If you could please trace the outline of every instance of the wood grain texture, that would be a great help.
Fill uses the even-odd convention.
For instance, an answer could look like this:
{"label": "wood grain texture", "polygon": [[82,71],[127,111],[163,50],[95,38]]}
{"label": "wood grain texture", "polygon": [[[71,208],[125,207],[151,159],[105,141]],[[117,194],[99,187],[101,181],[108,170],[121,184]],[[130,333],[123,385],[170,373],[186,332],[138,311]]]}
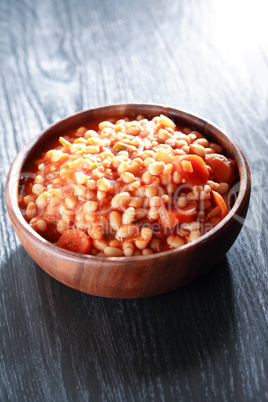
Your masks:
{"label": "wood grain texture", "polygon": [[[268,318],[267,301],[268,281],[267,190],[268,148],[267,131],[268,117],[268,31],[266,19],[266,1],[260,0],[253,2],[237,0],[220,2],[209,0],[159,0],[151,1],[95,0],[2,0],[0,4],[0,138],[1,142],[0,155],[1,192],[0,205],[0,282],[1,286],[0,307],[0,401],[263,401],[268,400]],[[63,117],[82,109],[117,102],[160,103],[178,107],[203,116],[221,127],[234,138],[244,152],[251,167],[253,187],[249,215],[237,240],[215,271],[181,290],[154,298],[135,300],[111,300],[85,295],[60,284],[41,270],[24,251],[13,231],[4,205],[4,187],[10,165],[19,149],[40,130]]]}

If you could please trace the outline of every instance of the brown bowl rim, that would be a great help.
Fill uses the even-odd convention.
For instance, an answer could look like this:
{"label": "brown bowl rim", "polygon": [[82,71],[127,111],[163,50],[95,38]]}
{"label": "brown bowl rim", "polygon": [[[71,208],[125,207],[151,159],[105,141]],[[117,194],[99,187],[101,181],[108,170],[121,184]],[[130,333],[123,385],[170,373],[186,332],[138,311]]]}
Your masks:
{"label": "brown bowl rim", "polygon": [[[236,214],[239,214],[247,200],[250,192],[250,171],[248,163],[242,151],[235,141],[220,128],[216,125],[208,120],[182,109],[159,104],[143,103],[114,103],[116,104],[104,105],[80,111],[63,118],[50,125],[35,136],[19,151],[10,168],[6,182],[5,193],[6,205],[14,211],[15,219],[24,231],[28,232],[33,241],[44,246],[48,249],[52,248],[57,253],[70,260],[80,261],[86,259],[104,262],[125,262],[129,260],[139,262],[143,260],[149,261],[154,259],[161,255],[162,258],[173,255],[179,255],[181,250],[194,249],[199,245],[205,242],[214,235],[217,235],[225,226],[229,226]],[[136,256],[128,257],[124,256],[120,257],[100,257],[84,254],[74,252],[63,249],[45,239],[35,231],[31,227],[24,218],[18,204],[18,189],[20,177],[23,167],[28,159],[32,149],[39,140],[47,135],[58,125],[67,122],[76,116],[82,116],[94,111],[99,112],[104,109],[120,108],[129,109],[134,109],[138,107],[151,108],[158,108],[164,110],[160,113],[172,114],[170,112],[179,113],[178,120],[193,119],[197,119],[204,125],[204,136],[208,132],[211,127],[217,130],[221,136],[227,140],[235,151],[236,155],[239,159],[239,165],[237,159],[235,160],[238,170],[240,184],[238,195],[231,209],[224,219],[212,229],[198,239],[184,245],[177,249],[166,251],[145,256]]]}

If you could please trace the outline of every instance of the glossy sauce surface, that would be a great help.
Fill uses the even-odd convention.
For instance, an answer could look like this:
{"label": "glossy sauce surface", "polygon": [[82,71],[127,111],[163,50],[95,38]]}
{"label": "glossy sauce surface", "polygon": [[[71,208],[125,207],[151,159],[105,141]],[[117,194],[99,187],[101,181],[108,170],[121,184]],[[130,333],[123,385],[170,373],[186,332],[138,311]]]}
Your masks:
{"label": "glossy sauce surface", "polygon": [[235,181],[236,170],[234,161],[224,156],[222,148],[217,144],[209,142],[201,133],[188,127],[178,126],[165,115],[156,116],[150,120],[139,114],[133,121],[126,117],[116,121],[106,121],[79,128],[61,137],[29,167],[29,175],[25,174],[20,189],[20,206],[29,224],[46,239],[72,251],[100,256],[119,256],[146,255],[177,248],[198,238],[218,224],[227,215],[230,202],[230,188]]}

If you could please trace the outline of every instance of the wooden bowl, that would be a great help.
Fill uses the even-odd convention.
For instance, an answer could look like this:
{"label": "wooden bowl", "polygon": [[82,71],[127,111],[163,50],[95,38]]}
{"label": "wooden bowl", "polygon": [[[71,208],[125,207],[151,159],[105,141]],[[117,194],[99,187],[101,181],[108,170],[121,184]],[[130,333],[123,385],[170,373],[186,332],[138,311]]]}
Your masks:
{"label": "wooden bowl", "polygon": [[[6,185],[6,202],[9,215],[14,228],[23,246],[36,263],[50,275],[64,284],[80,291],[99,296],[115,298],[138,298],[161,294],[182,287],[211,269],[219,259],[225,255],[239,234],[247,212],[250,195],[250,174],[247,162],[243,154],[237,145],[218,128],[203,119],[174,108],[157,105],[135,104],[121,104],[101,107],[77,113],[60,121],[46,129],[28,143],[19,153],[11,166]],[[221,145],[226,155],[232,157],[236,162],[238,168],[239,182],[237,196],[233,206],[226,217],[212,230],[193,242],[174,250],[146,256],[124,257],[96,257],[79,254],[62,249],[47,241],[34,231],[25,220],[18,206],[18,187],[20,179],[27,161],[33,160],[40,151],[56,138],[71,130],[84,125],[92,121],[101,121],[113,118],[133,117],[141,114],[151,118],[161,113],[167,115],[176,122],[197,130],[204,134],[208,139]]]}

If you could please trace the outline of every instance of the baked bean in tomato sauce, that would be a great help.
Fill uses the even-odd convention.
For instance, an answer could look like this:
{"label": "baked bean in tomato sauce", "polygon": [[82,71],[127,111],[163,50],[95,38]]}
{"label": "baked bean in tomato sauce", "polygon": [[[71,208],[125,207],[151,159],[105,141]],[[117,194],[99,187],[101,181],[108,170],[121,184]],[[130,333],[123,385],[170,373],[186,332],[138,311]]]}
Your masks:
{"label": "baked bean in tomato sauce", "polygon": [[40,155],[33,164],[28,178],[21,184],[19,204],[25,218],[34,230],[48,240],[67,250],[96,256],[127,257],[151,254],[178,248],[199,238],[218,224],[228,213],[227,200],[230,188],[235,181],[236,173],[235,161],[223,155],[221,146],[211,142],[199,132],[186,127],[178,126],[167,116],[161,115],[149,120],[139,115],[134,121],[126,118],[115,121],[103,121],[96,126],[82,127],[59,138],[58,145]]}

